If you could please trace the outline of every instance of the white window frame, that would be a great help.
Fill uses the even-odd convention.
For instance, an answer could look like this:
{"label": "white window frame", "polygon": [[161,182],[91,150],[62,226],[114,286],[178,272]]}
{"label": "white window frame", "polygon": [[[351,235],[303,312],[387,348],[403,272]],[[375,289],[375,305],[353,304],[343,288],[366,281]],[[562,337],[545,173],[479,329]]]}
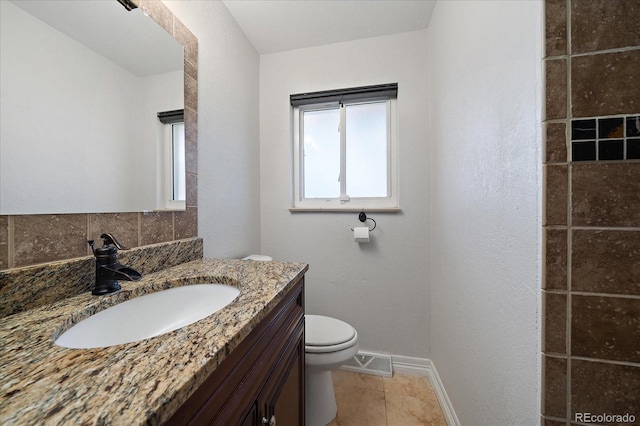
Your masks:
{"label": "white window frame", "polygon": [[[346,105],[353,105],[385,101],[387,106],[387,181],[388,189],[386,197],[350,197],[346,192],[346,179],[341,179],[341,196],[337,198],[304,198],[304,160],[303,115],[305,111],[339,108],[341,106],[337,102],[296,106],[292,108],[293,157],[292,190],[292,205],[289,211],[399,211],[398,158],[398,151],[397,98],[385,99],[356,100],[343,103]],[[345,133],[341,131],[341,176],[344,176],[346,155],[346,148]],[[345,108],[341,109],[341,122],[344,123]]]}
{"label": "white window frame", "polygon": [[159,190],[158,195],[159,197],[157,210],[181,211],[186,210],[186,200],[174,200],[174,168],[173,139],[174,125],[182,124],[184,128],[184,122],[177,122],[168,124],[161,124],[161,161],[159,181]]}

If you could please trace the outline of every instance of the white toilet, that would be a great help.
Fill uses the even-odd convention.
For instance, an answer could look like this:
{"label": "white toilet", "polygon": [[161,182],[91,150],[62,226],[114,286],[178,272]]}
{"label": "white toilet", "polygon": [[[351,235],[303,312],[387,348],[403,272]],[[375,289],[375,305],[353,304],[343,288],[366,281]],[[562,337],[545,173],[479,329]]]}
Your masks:
{"label": "white toilet", "polygon": [[344,364],[358,353],[358,335],[355,329],[347,323],[334,318],[316,315],[305,315],[305,359],[306,373],[305,382],[306,399],[305,403],[306,421],[306,426],[325,426],[335,418],[337,411],[337,407],[332,379],[331,371]]}
{"label": "white toilet", "polygon": [[[356,355],[359,347],[357,331],[350,324],[334,318],[317,315],[305,315],[305,414],[306,426],[325,426],[335,418],[337,411],[337,407],[332,379],[331,370],[338,368]],[[271,261],[272,257],[261,255],[249,255],[242,260]]]}

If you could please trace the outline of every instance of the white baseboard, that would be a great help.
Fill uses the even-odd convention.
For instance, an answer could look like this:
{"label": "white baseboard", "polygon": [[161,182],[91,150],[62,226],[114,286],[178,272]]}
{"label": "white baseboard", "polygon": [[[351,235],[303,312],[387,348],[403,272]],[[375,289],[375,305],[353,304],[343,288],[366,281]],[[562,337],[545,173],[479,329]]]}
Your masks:
{"label": "white baseboard", "polygon": [[393,355],[391,357],[394,374],[395,373],[420,376],[426,376],[430,381],[433,389],[436,395],[446,421],[449,426],[460,426],[460,423],[456,415],[450,400],[434,365],[430,359],[409,357]]}

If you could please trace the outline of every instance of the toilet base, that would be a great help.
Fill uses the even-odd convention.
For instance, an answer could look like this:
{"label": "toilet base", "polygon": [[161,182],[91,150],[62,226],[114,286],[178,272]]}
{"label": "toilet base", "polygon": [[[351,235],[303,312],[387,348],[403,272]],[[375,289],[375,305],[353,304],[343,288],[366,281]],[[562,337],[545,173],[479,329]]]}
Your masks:
{"label": "toilet base", "polygon": [[317,372],[307,372],[305,379],[305,390],[306,394],[305,409],[306,426],[324,426],[331,422],[336,416],[337,412],[337,406],[331,373],[331,369]]}

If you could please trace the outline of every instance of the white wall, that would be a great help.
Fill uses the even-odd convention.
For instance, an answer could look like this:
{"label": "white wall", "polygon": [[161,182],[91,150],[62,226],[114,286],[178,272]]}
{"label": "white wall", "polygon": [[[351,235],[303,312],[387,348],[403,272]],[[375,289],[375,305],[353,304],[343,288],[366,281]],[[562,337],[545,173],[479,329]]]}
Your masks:
{"label": "white wall", "polygon": [[239,257],[260,250],[259,146],[258,114],[259,78],[259,57],[224,5],[219,1],[170,1],[164,2],[174,13],[198,38],[199,45],[198,68],[198,235],[204,238],[204,257]]}
{"label": "white wall", "polygon": [[539,423],[539,335],[540,251],[541,125],[541,1],[471,1],[465,2],[439,1],[436,6],[429,30],[429,76],[431,155],[432,266],[431,283],[431,356],[462,425],[533,425]]}
{"label": "white wall", "polygon": [[[280,260],[302,261],[311,264],[306,283],[306,307],[308,313],[333,316],[347,321],[358,330],[361,348],[390,352],[407,356],[428,357],[429,294],[428,269],[429,225],[427,184],[428,162],[427,154],[426,31],[421,31],[264,55],[260,56],[260,108],[262,252]],[[350,228],[360,224],[355,213],[291,213],[291,160],[292,154],[290,94],[312,91],[387,83],[398,82],[400,199],[401,213],[370,213],[378,223],[370,244],[355,244]]]}
{"label": "white wall", "polygon": [[[199,37],[199,235],[204,237],[206,256],[237,256],[257,250],[280,259],[310,262],[307,278],[307,311],[344,318],[358,328],[364,348],[433,359],[462,424],[538,424],[539,413],[539,341],[538,310],[540,254],[540,72],[541,4],[537,2],[438,2],[430,30],[267,55],[259,58],[259,91],[257,79],[258,58],[221,3],[173,1],[167,5]],[[356,214],[289,213],[291,148],[289,95],[297,92],[389,82],[399,82],[401,214],[370,214],[379,222],[371,245],[354,244],[349,228],[358,224]]]}

